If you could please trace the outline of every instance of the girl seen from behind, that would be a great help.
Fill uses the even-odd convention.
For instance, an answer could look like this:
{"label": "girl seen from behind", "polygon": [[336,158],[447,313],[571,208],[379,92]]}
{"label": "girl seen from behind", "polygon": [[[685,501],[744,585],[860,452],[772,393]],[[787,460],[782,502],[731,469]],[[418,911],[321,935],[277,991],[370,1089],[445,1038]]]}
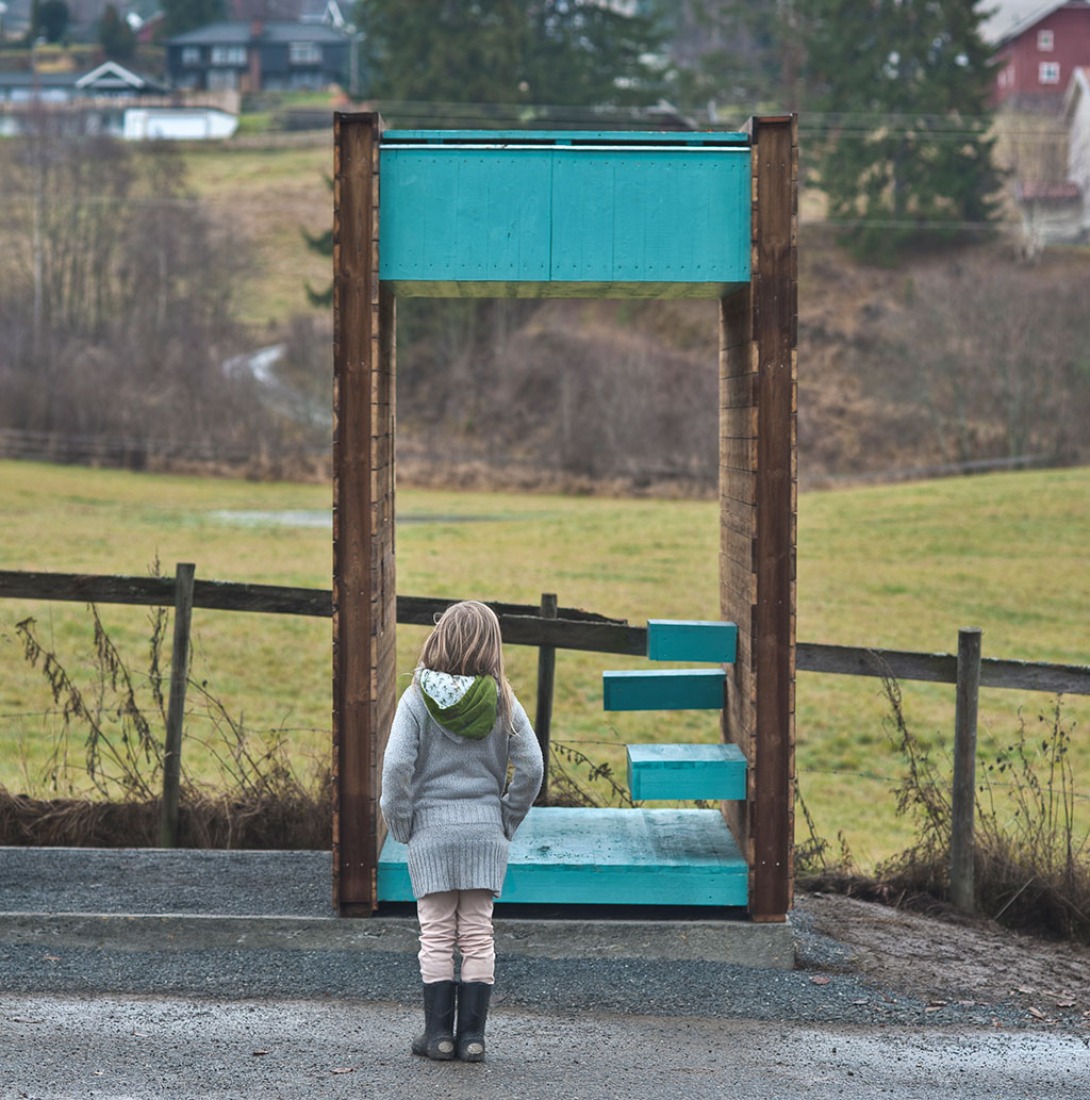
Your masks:
{"label": "girl seen from behind", "polygon": [[[426,1030],[412,1042],[412,1053],[438,1060],[482,1061],[485,1053],[484,1028],[496,969],[492,914],[506,872],[509,844],[542,785],[543,760],[536,736],[505,675],[499,622],[493,611],[481,602],[466,601],[447,608],[424,644],[413,679],[398,704],[383,762],[381,809],[392,837],[408,845],[408,866],[420,924],[420,961]],[[455,950],[461,955],[460,981],[455,981]]]}

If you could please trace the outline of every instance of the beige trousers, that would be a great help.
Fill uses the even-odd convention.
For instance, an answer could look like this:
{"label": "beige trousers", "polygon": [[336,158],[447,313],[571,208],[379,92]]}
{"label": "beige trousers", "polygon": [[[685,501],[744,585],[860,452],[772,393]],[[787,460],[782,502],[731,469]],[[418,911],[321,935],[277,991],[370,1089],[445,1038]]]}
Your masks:
{"label": "beige trousers", "polygon": [[463,890],[429,894],[417,899],[417,909],[420,926],[420,949],[418,955],[422,981],[427,983],[454,980],[454,956],[456,947],[461,955],[461,981],[494,983],[495,953],[492,919],[494,898],[490,890]]}

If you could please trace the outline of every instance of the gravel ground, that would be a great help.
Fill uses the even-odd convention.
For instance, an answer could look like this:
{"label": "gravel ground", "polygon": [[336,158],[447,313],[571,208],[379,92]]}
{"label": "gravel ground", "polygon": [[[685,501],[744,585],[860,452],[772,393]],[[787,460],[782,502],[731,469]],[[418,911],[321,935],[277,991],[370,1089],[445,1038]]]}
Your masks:
{"label": "gravel ground", "polygon": [[331,920],[328,853],[173,853],[0,849],[0,1098],[413,1096],[439,1088],[450,1097],[720,1097],[739,1091],[751,1098],[795,1096],[930,1100],[940,1089],[967,1100],[1090,1097],[1090,980],[1090,956],[1075,949],[1040,956],[1031,971],[1032,945],[990,927],[949,925],[831,896],[800,896],[792,921],[797,967],[784,969],[740,965],[715,957],[716,923],[590,921],[564,924],[499,919],[500,961],[491,1017],[489,1061],[482,1067],[431,1064],[407,1056],[407,1039],[418,1024],[414,923],[404,915],[352,922]]}

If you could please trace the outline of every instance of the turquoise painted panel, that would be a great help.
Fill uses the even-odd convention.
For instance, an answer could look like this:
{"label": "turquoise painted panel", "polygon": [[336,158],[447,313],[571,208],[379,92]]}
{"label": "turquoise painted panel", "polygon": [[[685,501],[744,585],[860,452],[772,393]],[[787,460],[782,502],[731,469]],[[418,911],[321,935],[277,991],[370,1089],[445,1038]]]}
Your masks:
{"label": "turquoise painted panel", "polygon": [[645,710],[722,709],[724,701],[724,671],[717,669],[663,670],[607,671],[603,673],[603,706],[606,711]]}
{"label": "turquoise painted panel", "polygon": [[[744,906],[747,902],[748,868],[718,810],[607,810],[534,807],[512,842],[507,876],[499,904],[588,904],[702,906]],[[379,901],[413,901],[408,877],[406,847],[388,838],[382,850],[378,872]]]}
{"label": "turquoise painted panel", "polygon": [[588,287],[605,287],[623,297],[642,284],[723,289],[750,280],[750,154],[743,135],[667,135],[575,133],[387,132],[380,147],[380,277],[403,294],[471,294],[475,285],[493,295],[495,286],[569,284],[586,294]]}
{"label": "turquoise painted panel", "polygon": [[386,280],[433,281],[438,279],[516,282],[550,279],[551,162],[548,152],[530,148],[511,155],[499,150],[482,153],[438,146],[381,150],[379,276]]}
{"label": "turquoise painted panel", "polygon": [[687,149],[626,151],[578,151],[555,156],[553,180],[552,277],[560,281],[636,282],[643,281],[715,283],[744,281],[748,276],[750,241],[750,175],[748,151]]}
{"label": "turquoise painted panel", "polygon": [[746,796],[746,760],[740,749],[733,744],[642,744],[627,746],[628,779],[631,796],[635,801],[654,800],[744,800]]}
{"label": "turquoise painted panel", "polygon": [[736,655],[738,629],[736,624],[722,621],[691,621],[649,620],[648,625],[648,658],[654,660],[687,661],[700,661],[720,663],[733,663]]}

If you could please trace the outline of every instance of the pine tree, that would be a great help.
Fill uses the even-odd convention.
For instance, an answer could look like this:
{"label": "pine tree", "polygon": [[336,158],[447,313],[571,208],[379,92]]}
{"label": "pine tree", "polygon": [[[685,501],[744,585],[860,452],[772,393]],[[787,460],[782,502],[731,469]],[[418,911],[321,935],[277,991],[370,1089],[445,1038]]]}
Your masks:
{"label": "pine tree", "polygon": [[130,61],[135,54],[136,46],[135,34],[127,21],[121,18],[115,5],[111,3],[106,5],[101,18],[99,28],[99,41],[107,58],[119,61]]}
{"label": "pine tree", "polygon": [[657,72],[647,58],[659,43],[652,18],[621,14],[604,5],[574,3],[569,0],[476,0],[472,4],[450,0],[359,0],[358,23],[366,32],[364,51],[374,99],[463,104],[543,104],[596,106],[656,102],[661,88]]}
{"label": "pine tree", "polygon": [[171,37],[224,19],[226,10],[225,0],[163,0],[164,24],[163,33],[165,37]]}
{"label": "pine tree", "polygon": [[974,0],[813,0],[807,45],[809,75],[817,95],[811,106],[825,115],[817,143],[817,182],[828,198],[830,220],[847,225],[846,240],[863,258],[891,260],[907,248],[965,236],[993,220],[1000,177],[992,162],[994,139],[990,137],[988,51],[979,32],[983,14]]}

